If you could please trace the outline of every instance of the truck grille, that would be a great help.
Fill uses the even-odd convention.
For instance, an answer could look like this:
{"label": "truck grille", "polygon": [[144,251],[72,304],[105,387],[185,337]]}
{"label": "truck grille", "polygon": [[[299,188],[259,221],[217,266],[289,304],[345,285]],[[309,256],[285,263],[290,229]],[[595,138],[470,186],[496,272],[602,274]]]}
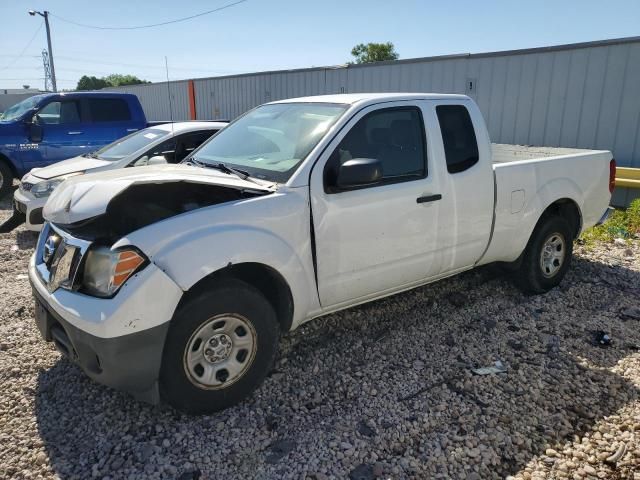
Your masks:
{"label": "truck grille", "polygon": [[35,256],[36,268],[42,280],[51,293],[59,288],[71,290],[78,287],[78,274],[81,261],[91,243],[73,237],[46,222],[39,238]]}

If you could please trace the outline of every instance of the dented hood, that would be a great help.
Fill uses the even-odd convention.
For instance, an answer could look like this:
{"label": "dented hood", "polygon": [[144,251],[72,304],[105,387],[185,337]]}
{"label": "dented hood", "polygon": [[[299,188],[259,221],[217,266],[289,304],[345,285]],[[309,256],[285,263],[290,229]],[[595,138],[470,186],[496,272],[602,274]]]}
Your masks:
{"label": "dented hood", "polygon": [[37,178],[46,180],[57,177],[73,173],[82,172],[101,167],[112,165],[114,162],[93,158],[80,156],[59,162],[43,168],[35,168],[31,170],[31,174]]}
{"label": "dented hood", "polygon": [[189,183],[214,185],[242,190],[259,191],[267,193],[275,191],[276,184],[259,180],[244,180],[231,174],[227,174],[215,169],[182,164],[176,165],[159,165],[110,170],[69,178],[56,188],[49,198],[43,210],[43,216],[48,221],[64,225],[76,223],[105,213],[109,202],[116,196],[133,185],[146,184],[160,184],[184,182]]}

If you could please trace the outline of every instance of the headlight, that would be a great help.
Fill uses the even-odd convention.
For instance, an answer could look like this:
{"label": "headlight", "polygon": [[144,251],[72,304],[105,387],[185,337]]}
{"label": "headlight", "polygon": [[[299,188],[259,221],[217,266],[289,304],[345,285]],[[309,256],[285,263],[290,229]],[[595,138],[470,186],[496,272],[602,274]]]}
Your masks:
{"label": "headlight", "polygon": [[86,256],[83,277],[83,286],[86,293],[100,297],[112,297],[126,281],[129,278],[143,267],[147,263],[147,259],[139,252],[131,248],[112,250],[107,247],[97,247],[89,250]]}
{"label": "headlight", "polygon": [[31,192],[34,196],[39,198],[49,196],[53,190],[65,179],[61,178],[54,179],[37,183],[31,188]]}
{"label": "headlight", "polygon": [[36,183],[32,186],[30,190],[33,195],[38,198],[49,196],[58,185],[68,178],[77,175],[84,173],[85,172],[77,172],[71,174],[62,176]]}

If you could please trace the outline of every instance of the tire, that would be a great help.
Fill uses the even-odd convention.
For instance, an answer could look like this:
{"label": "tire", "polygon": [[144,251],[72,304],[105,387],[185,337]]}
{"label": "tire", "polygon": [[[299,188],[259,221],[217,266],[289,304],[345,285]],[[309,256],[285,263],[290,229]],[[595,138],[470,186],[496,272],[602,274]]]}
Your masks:
{"label": "tire", "polygon": [[10,193],[12,186],[14,177],[11,169],[4,161],[0,160],[0,200]]}
{"label": "tire", "polygon": [[572,229],[565,218],[555,215],[550,215],[542,218],[538,223],[525,249],[519,269],[515,274],[517,284],[525,293],[538,294],[546,292],[560,284],[569,267],[572,255],[573,239]]}
{"label": "tire", "polygon": [[182,305],[172,319],[164,349],[160,377],[160,391],[163,400],[178,410],[193,414],[203,414],[221,410],[240,402],[261,384],[274,362],[279,340],[279,326],[275,312],[269,301],[253,286],[235,279],[227,279],[197,294]]}

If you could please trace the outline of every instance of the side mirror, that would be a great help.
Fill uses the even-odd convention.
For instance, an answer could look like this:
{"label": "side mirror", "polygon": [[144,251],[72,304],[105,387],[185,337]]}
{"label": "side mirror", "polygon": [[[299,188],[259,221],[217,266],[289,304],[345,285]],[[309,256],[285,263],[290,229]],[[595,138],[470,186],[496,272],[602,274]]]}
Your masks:
{"label": "side mirror", "polygon": [[150,157],[147,163],[149,165],[167,164],[168,163],[165,157],[161,155],[157,156]]}
{"label": "side mirror", "polygon": [[382,166],[379,160],[366,158],[358,158],[345,161],[339,168],[336,181],[336,186],[340,189],[347,189],[376,184],[383,178]]}
{"label": "side mirror", "polygon": [[37,108],[33,108],[28,111],[28,112],[24,114],[23,119],[24,123],[28,125],[38,123],[38,120],[37,115],[38,109]]}
{"label": "side mirror", "polygon": [[150,158],[146,155],[141,157],[135,162],[134,162],[133,166],[142,166],[151,165],[166,164],[167,162],[164,156],[154,156]]}
{"label": "side mirror", "polygon": [[36,123],[30,123],[29,126],[29,135],[30,141],[34,143],[38,143],[42,141],[43,137],[43,130],[42,126]]}

